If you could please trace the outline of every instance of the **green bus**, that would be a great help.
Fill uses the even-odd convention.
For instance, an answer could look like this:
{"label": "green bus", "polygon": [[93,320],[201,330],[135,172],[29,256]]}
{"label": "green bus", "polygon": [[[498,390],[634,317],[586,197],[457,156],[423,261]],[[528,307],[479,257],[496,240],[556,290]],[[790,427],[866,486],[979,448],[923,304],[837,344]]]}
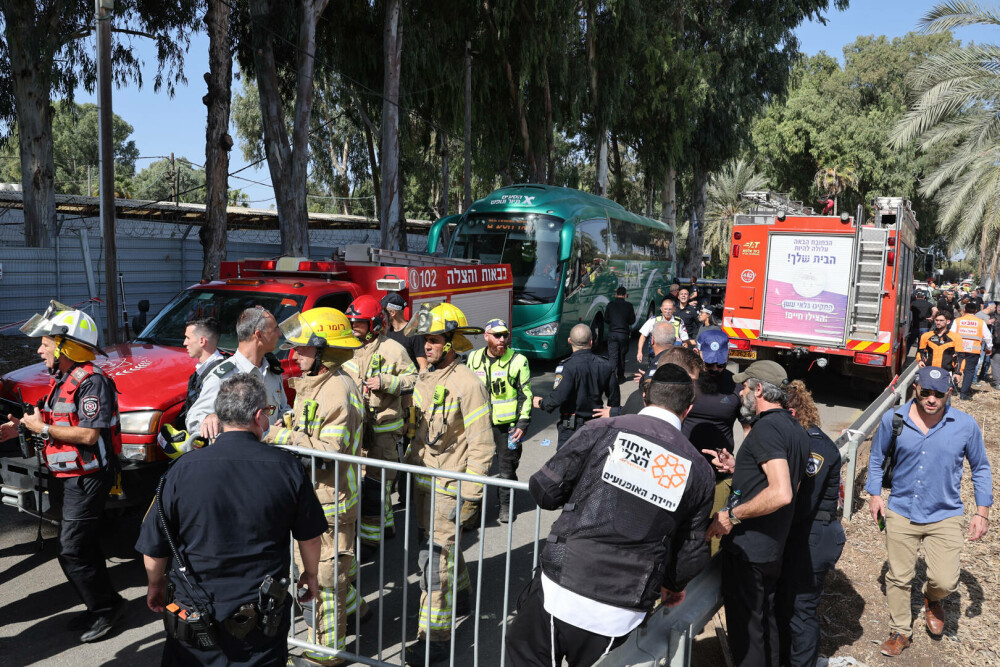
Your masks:
{"label": "green bus", "polygon": [[[594,332],[595,348],[605,339],[604,311],[619,285],[625,286],[637,313],[636,329],[657,311],[674,272],[670,259],[671,230],[667,224],[630,213],[609,199],[567,188],[527,184],[503,187],[473,204],[464,214],[445,217],[435,222],[429,233],[428,252],[452,257],[510,264],[513,273],[512,348],[534,359],[557,359],[569,353],[568,337],[570,328],[581,321],[589,324]],[[449,239],[443,240],[443,232],[450,223],[456,225]]]}

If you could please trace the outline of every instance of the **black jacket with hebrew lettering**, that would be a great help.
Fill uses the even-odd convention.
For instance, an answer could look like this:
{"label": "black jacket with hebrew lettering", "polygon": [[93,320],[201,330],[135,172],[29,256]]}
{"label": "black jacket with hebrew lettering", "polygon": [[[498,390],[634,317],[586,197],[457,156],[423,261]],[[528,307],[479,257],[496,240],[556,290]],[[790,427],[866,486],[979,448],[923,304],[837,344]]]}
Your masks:
{"label": "black jacket with hebrew lettering", "polygon": [[[583,427],[529,480],[530,494],[543,509],[563,509],[553,526],[541,556],[542,570],[549,579],[578,594],[609,605],[644,611],[650,610],[662,586],[678,592],[708,564],[710,553],[704,536],[711,517],[715,479],[712,468],[680,431],[657,417],[645,414],[594,420]],[[621,476],[622,469],[632,473],[628,481]]]}

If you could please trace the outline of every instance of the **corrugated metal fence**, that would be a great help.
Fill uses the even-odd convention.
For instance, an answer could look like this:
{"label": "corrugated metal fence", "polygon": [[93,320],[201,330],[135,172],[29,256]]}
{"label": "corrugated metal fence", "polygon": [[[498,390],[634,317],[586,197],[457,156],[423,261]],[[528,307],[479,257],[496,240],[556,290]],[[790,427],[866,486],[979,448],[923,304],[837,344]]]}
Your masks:
{"label": "corrugated metal fence", "polygon": [[[61,222],[55,246],[51,248],[29,248],[24,246],[22,212],[8,209],[0,224],[0,298],[3,304],[0,319],[0,335],[17,334],[17,327],[11,326],[44,309],[52,298],[69,305],[82,304],[102,326],[107,324],[102,302],[87,302],[91,297],[104,298],[105,282],[104,260],[100,221],[96,218],[65,217]],[[117,236],[118,266],[125,283],[125,304],[130,321],[138,312],[137,302],[146,298],[150,303],[150,319],[182,289],[200,280],[203,262],[197,225],[119,219]],[[280,252],[280,238],[277,230],[236,230],[229,233],[227,247],[228,259],[277,256]],[[311,255],[315,258],[328,257],[336,247],[351,243],[379,244],[379,231],[371,229],[339,230],[310,230]],[[426,236],[410,234],[408,238],[410,251],[426,250]],[[117,325],[123,326],[123,316],[118,312]]]}

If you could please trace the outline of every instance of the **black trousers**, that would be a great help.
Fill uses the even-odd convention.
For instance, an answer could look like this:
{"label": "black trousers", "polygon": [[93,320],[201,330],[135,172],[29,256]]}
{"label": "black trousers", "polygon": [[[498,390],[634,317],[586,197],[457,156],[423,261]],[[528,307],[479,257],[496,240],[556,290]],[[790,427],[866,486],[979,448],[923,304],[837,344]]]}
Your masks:
{"label": "black trousers", "polygon": [[827,571],[833,568],[841,554],[846,540],[843,528],[838,520],[830,521],[813,521],[809,534],[797,535],[794,526],[784,553],[782,572],[777,583],[776,596],[776,616],[779,634],[780,662],[781,666],[802,667],[811,667],[816,664],[819,651],[820,629],[818,610]]}
{"label": "black trousers", "polygon": [[[517,471],[523,450],[522,443],[518,442],[513,450],[508,447],[508,441],[509,425],[494,425],[492,427],[495,446],[496,459],[500,478],[510,480],[517,480]],[[500,506],[510,507],[510,489],[498,487],[497,491]]]}
{"label": "black trousers", "polygon": [[561,448],[578,429],[582,427],[587,420],[577,418],[575,428],[569,428],[563,425],[564,423],[561,419],[557,424],[557,450]]}
{"label": "black trousers", "polygon": [[606,653],[625,642],[628,635],[616,638],[596,634],[564,622],[548,614],[544,608],[544,597],[539,571],[519,597],[514,618],[508,627],[505,649],[505,664],[511,667],[550,667],[561,664],[564,657],[570,667],[589,667]]}
{"label": "black trousers", "polygon": [[98,614],[110,612],[121,599],[111,582],[100,542],[100,522],[105,502],[112,483],[111,474],[104,470],[83,476],[51,479],[50,492],[54,495],[53,502],[63,505],[59,533],[59,550],[58,561],[65,575],[89,611]]}
{"label": "black trousers", "polygon": [[739,667],[777,667],[779,639],[774,609],[776,584],[781,570],[781,561],[762,563],[750,563],[741,555],[722,549],[722,591],[726,614],[728,640],[734,664]]}
{"label": "black trousers", "polygon": [[626,356],[630,341],[629,335],[621,333],[610,333],[608,339],[608,358],[614,368],[615,376],[620,382],[625,376],[625,366]]}
{"label": "black trousers", "polygon": [[287,637],[290,626],[290,605],[286,605],[286,610],[278,631],[274,637],[266,637],[258,627],[242,639],[237,639],[219,627],[217,633],[218,645],[212,649],[195,648],[186,643],[167,637],[161,661],[161,667],[186,667],[193,665],[216,667],[285,667],[288,657]]}

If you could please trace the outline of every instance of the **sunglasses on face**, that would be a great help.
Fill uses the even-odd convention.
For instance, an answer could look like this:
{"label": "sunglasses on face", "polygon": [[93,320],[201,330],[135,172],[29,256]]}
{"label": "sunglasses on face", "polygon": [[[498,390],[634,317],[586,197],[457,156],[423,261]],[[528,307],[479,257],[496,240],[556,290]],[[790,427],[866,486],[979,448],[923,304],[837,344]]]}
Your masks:
{"label": "sunglasses on face", "polygon": [[930,389],[920,389],[918,393],[920,397],[925,398],[929,397],[932,395],[936,398],[941,399],[945,397],[947,392],[942,392]]}
{"label": "sunglasses on face", "polygon": [[502,332],[498,333],[491,333],[490,335],[494,337],[495,338],[502,339],[506,339],[510,337],[510,336],[509,332]]}
{"label": "sunglasses on face", "polygon": [[707,370],[722,370],[726,368],[726,364],[705,364]]}
{"label": "sunglasses on face", "polygon": [[277,406],[271,405],[267,405],[265,409],[263,411],[269,416],[273,416],[277,408]]}

